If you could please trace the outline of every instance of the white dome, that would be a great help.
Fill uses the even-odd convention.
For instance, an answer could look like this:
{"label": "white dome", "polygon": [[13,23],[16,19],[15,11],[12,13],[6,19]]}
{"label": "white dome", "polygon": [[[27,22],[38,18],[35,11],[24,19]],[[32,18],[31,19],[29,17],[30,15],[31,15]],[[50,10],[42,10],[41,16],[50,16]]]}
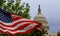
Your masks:
{"label": "white dome", "polygon": [[43,15],[42,14],[38,14],[33,18],[36,19],[45,19]]}
{"label": "white dome", "polygon": [[42,24],[48,31],[49,28],[48,23],[45,17],[43,16],[45,15],[42,15],[40,7],[39,6],[38,13],[34,18],[34,22],[35,21],[42,23]]}
{"label": "white dome", "polygon": [[34,21],[42,22],[47,23],[46,18],[40,13],[41,14],[37,14],[34,18]]}

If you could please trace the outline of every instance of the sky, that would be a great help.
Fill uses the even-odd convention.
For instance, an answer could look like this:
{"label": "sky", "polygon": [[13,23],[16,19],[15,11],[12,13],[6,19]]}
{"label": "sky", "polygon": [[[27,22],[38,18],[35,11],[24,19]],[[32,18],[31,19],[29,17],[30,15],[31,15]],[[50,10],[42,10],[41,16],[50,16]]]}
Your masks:
{"label": "sky", "polygon": [[35,18],[33,17],[37,15],[38,11],[38,5],[42,6],[41,7],[41,13],[44,15],[48,22],[50,32],[53,33],[58,33],[56,32],[60,31],[60,0],[22,0],[22,2],[24,2],[29,3],[30,7],[30,11],[31,19]]}

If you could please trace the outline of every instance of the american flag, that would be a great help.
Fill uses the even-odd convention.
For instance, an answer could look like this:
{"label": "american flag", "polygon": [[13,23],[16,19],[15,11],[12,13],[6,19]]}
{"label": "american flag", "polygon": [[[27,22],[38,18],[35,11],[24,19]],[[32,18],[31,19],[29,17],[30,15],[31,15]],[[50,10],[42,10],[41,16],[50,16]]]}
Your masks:
{"label": "american flag", "polygon": [[[10,16],[14,18],[10,18],[12,19],[12,22],[6,23],[8,22],[4,22],[0,20],[0,33],[5,34],[13,34],[11,35],[20,34],[28,34],[32,32],[33,30],[37,29],[41,32],[42,31],[42,27],[41,23],[33,21],[33,20],[26,19],[21,17],[22,16],[18,16],[13,14]],[[1,19],[1,15],[0,17]],[[9,18],[8,20],[10,20]],[[8,16],[7,15],[7,17],[8,17]],[[5,19],[4,18],[4,20],[5,20]]]}

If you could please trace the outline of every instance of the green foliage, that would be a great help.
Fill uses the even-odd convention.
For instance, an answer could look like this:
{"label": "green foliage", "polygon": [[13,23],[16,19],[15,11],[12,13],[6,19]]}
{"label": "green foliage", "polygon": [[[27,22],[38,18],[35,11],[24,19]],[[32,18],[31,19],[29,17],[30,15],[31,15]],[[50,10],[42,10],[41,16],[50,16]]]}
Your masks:
{"label": "green foliage", "polygon": [[[15,1],[14,0],[11,0],[11,1],[10,0],[9,1],[5,1],[5,0],[0,0],[0,7],[2,7],[4,9],[12,13],[25,17],[24,18],[30,19],[30,14],[29,13],[30,10],[29,9],[30,9],[30,7],[28,3],[23,3],[21,4],[21,0],[15,0]],[[16,2],[15,2],[16,1]],[[7,2],[7,3],[6,2]]]}
{"label": "green foliage", "polygon": [[39,32],[36,28],[36,30],[34,30],[32,35],[35,36],[46,36],[43,34],[47,34],[47,31],[43,29],[43,32]]}

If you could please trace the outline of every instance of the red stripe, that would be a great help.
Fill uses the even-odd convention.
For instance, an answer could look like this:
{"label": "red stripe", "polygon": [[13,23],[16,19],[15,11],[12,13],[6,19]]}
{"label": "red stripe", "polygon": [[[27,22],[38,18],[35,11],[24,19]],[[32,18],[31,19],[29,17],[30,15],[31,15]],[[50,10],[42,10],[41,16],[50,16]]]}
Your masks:
{"label": "red stripe", "polygon": [[42,24],[34,21],[31,21],[27,20],[29,21],[23,20],[25,21],[21,21],[14,23],[14,24],[9,26],[4,24],[5,23],[0,22],[0,24],[2,24],[4,26],[10,27],[14,27],[20,23],[25,22],[30,22],[35,23],[39,25],[40,25]]}
{"label": "red stripe", "polygon": [[[22,30],[23,29],[33,23],[27,23],[19,27],[14,30],[10,30],[13,31]],[[0,28],[5,29],[3,30],[8,30],[8,28],[4,28],[0,26]],[[11,27],[10,26],[10,28],[11,28]]]}
{"label": "red stripe", "polygon": [[30,25],[32,24],[30,23],[26,23],[26,24],[19,27],[14,30],[10,30],[13,31],[21,30]]}
{"label": "red stripe", "polygon": [[[31,33],[34,29],[37,29],[34,27],[30,29],[25,32],[18,32],[14,34],[27,34]],[[12,34],[9,32],[8,32],[8,33]],[[11,31],[14,32],[16,31]]]}
{"label": "red stripe", "polygon": [[[34,29],[37,29],[34,27],[30,29],[25,32],[18,32],[14,34],[27,34],[31,33]],[[2,31],[3,34],[6,34],[6,33],[10,34],[12,33],[8,32],[3,33],[5,32]],[[15,32],[16,31],[11,31],[11,32]]]}

